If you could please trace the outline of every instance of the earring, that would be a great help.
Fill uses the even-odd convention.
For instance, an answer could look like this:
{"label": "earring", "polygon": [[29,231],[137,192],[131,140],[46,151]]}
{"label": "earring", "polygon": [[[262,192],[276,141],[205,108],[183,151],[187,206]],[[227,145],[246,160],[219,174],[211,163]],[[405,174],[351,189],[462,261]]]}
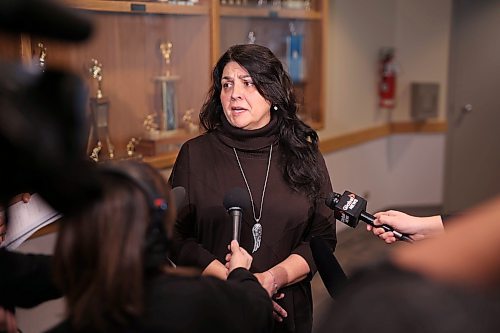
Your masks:
{"label": "earring", "polygon": [[275,105],[273,108],[276,112],[278,110],[278,106]]}

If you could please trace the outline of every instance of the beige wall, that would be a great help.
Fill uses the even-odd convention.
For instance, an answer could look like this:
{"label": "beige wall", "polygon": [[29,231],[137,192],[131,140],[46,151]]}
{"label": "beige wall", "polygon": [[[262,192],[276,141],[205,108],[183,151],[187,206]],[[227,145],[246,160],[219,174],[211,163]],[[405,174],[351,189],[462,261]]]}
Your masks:
{"label": "beige wall", "polygon": [[410,82],[437,82],[440,86],[440,96],[438,107],[438,119],[446,119],[446,101],[448,86],[448,72],[451,20],[451,0],[397,0],[396,13],[396,29],[395,42],[400,69],[397,98],[399,102],[392,118],[395,121],[410,119]]}
{"label": "beige wall", "polygon": [[[451,18],[451,0],[332,0],[330,4],[329,36],[326,99],[326,126],[320,133],[320,138],[324,139],[373,127],[392,121],[410,121],[410,96],[409,91],[411,82],[436,82],[440,83],[439,119],[446,120],[446,100]],[[368,195],[370,212],[389,207],[409,205],[442,205],[444,174],[445,133],[411,133],[383,138],[331,153],[326,153],[325,157],[335,191],[342,192],[347,189],[362,195]],[[390,113],[377,108],[377,61],[380,48],[385,46],[394,47],[400,70],[397,89],[397,107]]]}
{"label": "beige wall", "polygon": [[[328,59],[326,91],[326,127],[319,132],[322,139],[379,125],[389,121],[410,120],[409,100],[409,85],[411,81],[424,82],[436,82],[440,84],[439,118],[444,119],[446,101],[451,9],[451,0],[332,0],[330,4]],[[397,90],[398,106],[391,112],[378,109],[376,89],[377,83],[377,63],[380,47],[394,47],[396,51],[396,58],[400,68]]]}

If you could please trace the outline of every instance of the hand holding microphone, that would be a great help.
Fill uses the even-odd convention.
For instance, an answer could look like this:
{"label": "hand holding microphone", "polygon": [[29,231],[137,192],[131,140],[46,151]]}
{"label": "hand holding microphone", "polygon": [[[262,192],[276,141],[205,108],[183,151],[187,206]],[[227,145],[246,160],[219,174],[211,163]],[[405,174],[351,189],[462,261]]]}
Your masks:
{"label": "hand holding microphone", "polygon": [[368,224],[373,227],[382,228],[388,232],[392,232],[397,239],[412,243],[413,239],[407,234],[402,233],[387,224],[375,225],[376,217],[366,212],[367,201],[363,198],[349,191],[345,191],[342,195],[334,192],[329,195],[324,203],[334,211],[335,218],[341,222],[346,224],[354,229],[360,220]]}
{"label": "hand holding microphone", "polygon": [[249,269],[253,260],[253,258],[244,248],[239,246],[238,242],[236,240],[232,240],[229,246],[230,253],[226,254],[226,263],[225,265],[228,270],[228,274],[237,268],[242,268]]}
{"label": "hand holding microphone", "polygon": [[247,191],[239,187],[235,187],[226,193],[223,200],[223,205],[232,219],[233,229],[232,240],[240,241],[240,235],[242,216],[243,212],[243,208],[247,207],[249,200]]}
{"label": "hand holding microphone", "polygon": [[241,267],[249,269],[253,259],[244,248],[239,246],[241,226],[243,212],[243,208],[247,207],[249,200],[247,191],[242,188],[236,187],[226,193],[223,200],[223,206],[231,217],[232,226],[233,228],[231,244],[227,248],[231,251],[226,256],[226,263],[225,265],[229,273],[236,268]]}
{"label": "hand holding microphone", "polygon": [[404,233],[409,234],[414,241],[418,241],[427,238],[435,236],[444,232],[444,228],[442,219],[440,215],[421,217],[413,216],[397,210],[390,210],[375,213],[374,215],[376,218],[374,226],[367,225],[367,230],[372,232],[388,244],[396,242],[397,240],[394,234],[380,227],[380,225],[388,225]]}

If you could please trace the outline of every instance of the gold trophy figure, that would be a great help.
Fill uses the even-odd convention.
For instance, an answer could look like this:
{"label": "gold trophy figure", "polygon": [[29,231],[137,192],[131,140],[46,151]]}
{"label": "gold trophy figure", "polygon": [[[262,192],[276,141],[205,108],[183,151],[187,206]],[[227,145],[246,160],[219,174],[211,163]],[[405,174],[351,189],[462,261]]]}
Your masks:
{"label": "gold trophy figure", "polygon": [[165,76],[170,76],[171,57],[172,47],[173,46],[171,42],[162,42],[164,43],[160,43],[160,49],[165,62],[166,68]]}
{"label": "gold trophy figure", "polygon": [[39,49],[38,64],[41,70],[44,71],[46,64],[47,53],[47,49],[44,45],[43,42],[39,42],[37,45]]}
{"label": "gold trophy figure", "polygon": [[88,145],[88,149],[91,153],[91,158],[96,161],[99,161],[99,153],[105,148],[108,154],[107,159],[114,159],[114,147],[110,139],[108,122],[109,124],[109,100],[105,97],[103,97],[102,88],[103,75],[102,64],[96,59],[92,59],[89,68],[88,66],[88,71],[92,79],[94,79],[97,83],[96,97],[91,97],[90,100],[91,122]]}
{"label": "gold trophy figure", "polygon": [[137,144],[138,144],[139,140],[133,137],[129,140],[129,141],[126,146],[127,154],[128,157],[133,157],[135,153],[135,149]]}

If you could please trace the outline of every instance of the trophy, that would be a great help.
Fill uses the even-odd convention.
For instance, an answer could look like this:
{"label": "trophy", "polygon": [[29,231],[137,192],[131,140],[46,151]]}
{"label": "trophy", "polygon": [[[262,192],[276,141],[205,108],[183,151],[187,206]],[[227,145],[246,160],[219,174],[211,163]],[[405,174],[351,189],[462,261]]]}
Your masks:
{"label": "trophy", "polygon": [[37,45],[37,46],[39,49],[38,61],[38,65],[42,72],[45,70],[47,54],[47,49],[44,45],[43,42],[39,42]]}
{"label": "trophy", "polygon": [[161,108],[156,114],[151,114],[147,116],[143,123],[145,130],[144,137],[140,139],[137,146],[137,150],[145,156],[152,156],[167,153],[175,148],[182,143],[185,138],[185,131],[180,131],[179,126],[176,93],[176,84],[180,78],[178,75],[174,75],[171,62],[173,45],[169,40],[165,42],[161,42],[159,47],[162,56],[165,69],[163,75],[154,77],[154,81],[160,83],[161,93]]}
{"label": "trophy", "polygon": [[288,69],[291,78],[293,83],[300,83],[304,81],[303,53],[303,35],[298,33],[297,32],[293,23],[289,24],[290,31],[290,35],[286,39],[286,53]]}
{"label": "trophy", "polygon": [[97,91],[95,97],[90,97],[91,123],[87,151],[91,153],[90,157],[96,162],[100,160],[100,154],[105,148],[107,151],[107,155],[106,159],[114,159],[114,147],[110,140],[108,123],[109,117],[109,100],[105,97],[103,97],[102,88],[103,75],[102,74],[102,65],[97,59],[92,59],[88,71],[92,79],[94,79],[97,83]]}
{"label": "trophy", "polygon": [[173,75],[171,68],[172,42],[162,42],[160,46],[161,53],[164,59],[165,65],[165,75],[155,77],[155,81],[161,83],[162,107],[160,114],[159,113],[160,126],[159,130],[162,132],[166,132],[176,130],[178,126],[177,119],[177,110],[175,88],[175,83],[179,80],[179,76]]}
{"label": "trophy", "polygon": [[254,32],[252,31],[251,30],[248,34],[247,39],[247,44],[255,44],[256,40],[256,37]]}

